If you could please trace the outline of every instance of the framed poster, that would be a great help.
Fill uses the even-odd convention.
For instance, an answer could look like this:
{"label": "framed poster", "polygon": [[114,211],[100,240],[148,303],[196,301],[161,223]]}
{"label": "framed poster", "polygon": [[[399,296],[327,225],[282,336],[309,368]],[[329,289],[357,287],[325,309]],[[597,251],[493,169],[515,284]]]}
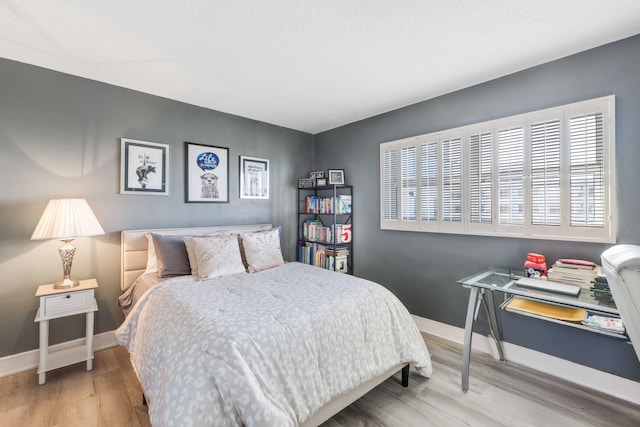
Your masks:
{"label": "framed poster", "polygon": [[197,202],[210,203],[220,202],[224,203],[229,202],[229,149],[225,147],[221,147],[185,142],[185,203]]}
{"label": "framed poster", "polygon": [[269,199],[269,160],[244,156],[240,156],[240,198],[259,199]]}
{"label": "framed poster", "polygon": [[121,163],[120,194],[164,195],[168,195],[168,175],[169,153],[169,145],[152,142],[121,138]]}
{"label": "framed poster", "polygon": [[345,184],[344,170],[342,169],[330,169],[329,168],[328,173],[329,184],[332,185],[334,184],[341,185]]}

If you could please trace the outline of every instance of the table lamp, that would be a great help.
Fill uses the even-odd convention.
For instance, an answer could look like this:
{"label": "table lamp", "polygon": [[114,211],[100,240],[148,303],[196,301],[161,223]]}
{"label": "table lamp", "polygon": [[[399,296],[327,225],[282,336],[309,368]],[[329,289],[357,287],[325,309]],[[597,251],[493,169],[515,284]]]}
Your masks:
{"label": "table lamp", "polygon": [[63,266],[63,279],[54,284],[54,288],[71,288],[77,286],[78,282],[71,279],[70,274],[73,258],[76,248],[69,243],[76,237],[100,235],[105,233],[85,199],[51,199],[48,204],[30,240],[50,239],[59,238],[64,244],[59,250]]}

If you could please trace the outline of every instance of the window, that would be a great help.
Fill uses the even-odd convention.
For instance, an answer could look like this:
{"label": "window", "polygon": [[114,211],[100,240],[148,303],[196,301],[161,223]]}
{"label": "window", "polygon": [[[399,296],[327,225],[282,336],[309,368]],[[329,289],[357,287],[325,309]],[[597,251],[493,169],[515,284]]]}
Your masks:
{"label": "window", "polygon": [[381,229],[392,229],[614,243],[616,230],[614,166],[615,138],[615,96],[610,96],[449,130],[381,144]]}

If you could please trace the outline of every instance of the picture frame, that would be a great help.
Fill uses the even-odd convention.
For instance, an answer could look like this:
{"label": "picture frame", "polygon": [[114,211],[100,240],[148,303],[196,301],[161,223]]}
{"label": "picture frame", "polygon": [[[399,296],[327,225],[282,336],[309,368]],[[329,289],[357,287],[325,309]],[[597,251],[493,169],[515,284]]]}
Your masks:
{"label": "picture frame", "polygon": [[309,177],[313,179],[314,179],[314,183],[316,178],[325,178],[324,171],[311,171]]}
{"label": "picture frame", "polygon": [[304,177],[302,178],[298,178],[298,188],[310,188],[314,187],[315,184],[313,179],[311,178]]}
{"label": "picture frame", "polygon": [[240,156],[240,198],[249,199],[269,199],[269,160],[265,159],[245,156]]}
{"label": "picture frame", "polygon": [[317,187],[322,187],[327,186],[327,178],[316,178],[315,185]]}
{"label": "picture frame", "polygon": [[120,138],[121,142],[120,194],[155,195],[169,195],[168,185],[169,167],[169,145],[154,142],[144,141],[126,138]]}
{"label": "picture frame", "polygon": [[330,185],[344,185],[345,183],[344,169],[329,169],[328,172],[328,181]]}
{"label": "picture frame", "polygon": [[229,149],[226,147],[222,147],[190,142],[185,142],[185,203],[229,203]]}

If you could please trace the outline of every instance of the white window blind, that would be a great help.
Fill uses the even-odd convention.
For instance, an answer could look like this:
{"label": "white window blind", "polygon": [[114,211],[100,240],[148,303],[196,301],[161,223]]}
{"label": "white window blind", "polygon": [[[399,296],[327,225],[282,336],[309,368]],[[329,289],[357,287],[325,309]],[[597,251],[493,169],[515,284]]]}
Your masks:
{"label": "white window blind", "polygon": [[498,166],[499,210],[499,220],[500,224],[507,224],[520,225],[524,224],[524,166],[523,162],[524,158],[524,134],[522,126],[517,128],[503,129],[498,132]]}
{"label": "white window blind", "polygon": [[398,220],[398,211],[397,207],[398,201],[398,149],[394,149],[384,152],[383,191],[383,216],[384,220]]}
{"label": "white window blind", "polygon": [[531,136],[531,213],[533,225],[560,226],[561,222],[560,159],[560,120],[554,120],[546,122],[535,123],[530,126]]}
{"label": "white window blind", "polygon": [[381,228],[388,229],[446,232],[532,238],[615,243],[616,224],[615,205],[615,96],[600,98],[416,137],[381,144]]}
{"label": "white window blind", "polygon": [[602,114],[598,113],[570,118],[570,145],[571,149],[570,166],[571,184],[570,211],[572,227],[604,227],[604,191],[603,142],[603,123]]}
{"label": "white window blind", "polygon": [[422,221],[433,222],[438,220],[439,205],[438,200],[439,177],[438,166],[439,162],[438,157],[438,143],[431,142],[426,144],[422,144],[420,153],[421,175],[420,174],[421,191],[420,195],[421,199],[420,208]]}
{"label": "white window blind", "polygon": [[461,209],[462,201],[462,142],[460,138],[448,139],[442,142],[442,220],[446,222],[460,222],[462,219],[462,213]]}
{"label": "white window blind", "polygon": [[408,220],[412,221],[416,220],[416,215],[417,197],[416,190],[417,178],[416,173],[417,169],[416,156],[416,146],[406,147],[401,149],[401,166],[402,188],[402,200],[401,204],[402,208],[402,220]]}
{"label": "white window blind", "polygon": [[470,205],[470,222],[489,224],[492,222],[492,200],[493,188],[492,173],[493,169],[492,165],[493,157],[492,136],[490,132],[482,132],[484,133],[472,134],[469,141],[470,148],[469,153],[470,158],[469,169],[469,183],[470,189],[469,193]]}

